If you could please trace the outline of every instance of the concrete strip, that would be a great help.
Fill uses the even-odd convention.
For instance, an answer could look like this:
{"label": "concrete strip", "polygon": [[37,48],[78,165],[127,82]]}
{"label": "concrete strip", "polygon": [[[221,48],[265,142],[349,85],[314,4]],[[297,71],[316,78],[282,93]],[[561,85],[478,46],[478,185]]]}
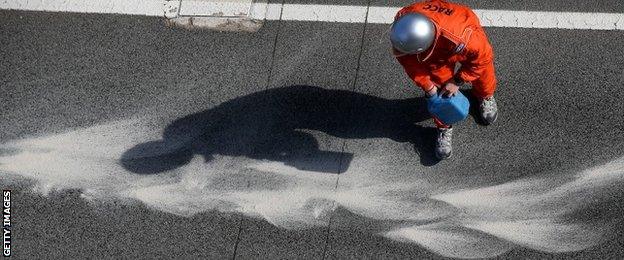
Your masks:
{"label": "concrete strip", "polygon": [[182,27],[188,29],[208,29],[222,31],[257,32],[262,26],[264,22],[247,18],[227,17],[208,17],[204,16],[196,17],[190,17],[176,17],[168,19],[167,23],[172,26]]}
{"label": "concrete strip", "polygon": [[178,14],[174,16],[168,16],[168,23],[172,25],[190,29],[201,28],[223,31],[236,31],[255,32],[261,28],[263,19],[255,19],[252,17],[265,17],[267,10],[267,4],[262,2],[258,3],[254,3],[250,0],[183,0],[180,4],[180,10]]}

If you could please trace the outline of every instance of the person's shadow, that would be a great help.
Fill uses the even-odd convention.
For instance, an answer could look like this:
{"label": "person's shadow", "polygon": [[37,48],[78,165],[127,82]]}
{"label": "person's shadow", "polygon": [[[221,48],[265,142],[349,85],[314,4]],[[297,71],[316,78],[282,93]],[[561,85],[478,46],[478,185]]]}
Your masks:
{"label": "person's shadow", "polygon": [[350,91],[325,89],[312,86],[292,86],[261,91],[233,99],[207,110],[180,118],[168,125],[164,131],[162,139],[139,144],[126,151],[120,161],[124,168],[134,173],[147,174],[158,173],[178,168],[188,163],[195,154],[201,155],[209,163],[213,155],[242,156],[249,158],[282,162],[297,169],[330,173],[341,173],[347,170],[353,155],[340,150],[343,145],[338,145],[334,151],[324,151],[319,149],[319,142],[309,131],[319,131],[335,137],[355,139],[374,138],[388,138],[398,142],[411,142],[414,146],[414,156],[420,156],[422,165],[432,165],[438,162],[433,154],[436,132],[434,127],[423,127],[415,124],[431,117],[426,108],[426,102],[423,97],[398,100],[391,100]]}

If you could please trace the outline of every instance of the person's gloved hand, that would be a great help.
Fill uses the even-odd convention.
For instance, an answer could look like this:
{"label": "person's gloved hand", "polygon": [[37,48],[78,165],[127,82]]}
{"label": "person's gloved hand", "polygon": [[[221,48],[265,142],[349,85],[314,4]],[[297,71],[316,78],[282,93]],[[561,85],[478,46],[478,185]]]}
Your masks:
{"label": "person's gloved hand", "polygon": [[430,98],[438,94],[438,87],[436,86],[432,86],[430,90],[426,91],[425,94],[427,98]]}
{"label": "person's gloved hand", "polygon": [[456,92],[459,91],[459,86],[454,83],[450,82],[449,82],[442,87],[440,91],[442,95],[447,96],[445,97],[450,97],[454,95],[455,95]]}

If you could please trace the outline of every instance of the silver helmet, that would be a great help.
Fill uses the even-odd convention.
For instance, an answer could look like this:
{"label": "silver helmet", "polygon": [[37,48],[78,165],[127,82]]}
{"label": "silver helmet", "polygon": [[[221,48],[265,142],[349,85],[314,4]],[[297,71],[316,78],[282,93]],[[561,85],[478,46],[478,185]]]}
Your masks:
{"label": "silver helmet", "polygon": [[410,13],[402,16],[393,23],[391,28],[390,37],[391,42],[394,48],[403,53],[410,54],[415,54],[425,52],[433,43],[436,36],[436,28],[432,21],[424,15],[417,13]]}

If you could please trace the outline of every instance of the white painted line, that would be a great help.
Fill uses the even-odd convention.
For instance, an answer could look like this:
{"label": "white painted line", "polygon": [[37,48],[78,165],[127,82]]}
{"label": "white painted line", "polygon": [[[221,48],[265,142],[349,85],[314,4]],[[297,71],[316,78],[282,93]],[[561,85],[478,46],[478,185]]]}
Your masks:
{"label": "white painted line", "polygon": [[164,16],[164,8],[167,0],[0,0],[0,9],[9,9],[18,10],[37,11],[60,12],[93,13],[100,13],[123,14],[151,16]]}
{"label": "white painted line", "polygon": [[380,24],[387,24],[392,23],[393,19],[396,14],[400,9],[400,7],[370,7],[368,17],[368,21],[369,23]]}
{"label": "white painted line", "polygon": [[624,14],[620,13],[591,13],[569,12],[547,12],[525,11],[489,10],[474,10],[479,17],[483,26],[494,27],[540,28],[580,29],[605,30],[624,30]]}
{"label": "white painted line", "polygon": [[[563,12],[519,11],[474,9],[474,11],[479,17],[483,26],[488,27],[540,28],[579,29],[606,30],[624,30],[624,14],[620,13],[597,13]],[[361,23],[365,22],[366,7],[362,6],[298,5],[285,4],[283,10],[282,20],[303,21],[315,21]],[[369,8],[368,19],[368,23],[379,24],[390,24],[400,7],[376,7],[374,6]],[[276,5],[268,8],[277,8],[280,6]],[[271,20],[268,16],[266,20]]]}
{"label": "white painted line", "polygon": [[331,5],[310,5],[288,4],[283,5],[282,20],[310,21],[333,22],[356,23],[365,22],[367,6],[353,6]]}
{"label": "white painted line", "polygon": [[[261,20],[277,20],[296,21],[310,21],[356,23],[362,23],[367,20],[374,24],[390,24],[400,7],[370,7],[366,16],[367,6],[278,4],[254,3],[249,6],[245,4],[248,0],[182,0],[182,10],[178,14],[184,16],[222,14],[227,17],[228,14],[241,15],[246,12],[246,17]],[[624,13],[547,12],[530,11],[486,10],[474,9],[484,27],[543,28],[610,30],[624,30]],[[176,15],[177,10],[171,7],[180,1],[155,0],[0,0],[0,9],[14,9],[25,10],[97,13],[111,13],[145,15],[152,16],[166,16],[170,18]]]}
{"label": "white painted line", "polygon": [[179,13],[182,16],[203,16],[226,17],[245,17],[249,15],[251,10],[252,2],[251,0],[226,0],[228,1],[220,0],[182,0]]}
{"label": "white painted line", "polygon": [[252,5],[251,12],[251,17],[252,19],[263,20],[279,20],[280,18],[281,11],[282,7],[282,4],[275,4],[259,3],[255,3]]}

